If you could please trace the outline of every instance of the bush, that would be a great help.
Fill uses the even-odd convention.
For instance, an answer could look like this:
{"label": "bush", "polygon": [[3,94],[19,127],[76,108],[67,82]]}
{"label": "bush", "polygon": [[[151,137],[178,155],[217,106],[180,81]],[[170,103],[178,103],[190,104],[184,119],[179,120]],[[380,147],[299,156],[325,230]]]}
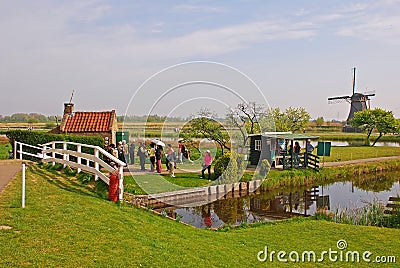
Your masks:
{"label": "bush", "polygon": [[214,172],[216,177],[220,180],[225,183],[230,182],[238,182],[243,174],[244,170],[244,156],[233,151],[229,151],[215,161],[214,168]]}
{"label": "bush", "polygon": [[228,166],[230,159],[230,152],[231,151],[225,153],[225,154],[214,161],[214,173],[217,178],[221,176],[226,169],[227,165]]}
{"label": "bush", "polygon": [[[29,145],[38,146],[38,144],[44,144],[53,141],[65,141],[78,143],[92,145],[102,147],[104,146],[104,141],[102,137],[85,136],[81,136],[64,134],[54,134],[42,132],[25,130],[11,130],[6,132],[6,134],[9,139],[11,144],[13,145],[15,141],[21,142]],[[94,149],[88,148],[83,148],[81,152],[92,154]],[[27,147],[26,151],[34,154],[38,153],[36,149]],[[29,160],[38,161],[38,158],[28,156],[24,156],[24,158]]]}
{"label": "bush", "polygon": [[94,180],[94,175],[92,174],[87,173],[83,172],[79,173],[79,174],[77,178],[79,182],[80,181],[82,184],[86,184],[88,183],[92,180]]}
{"label": "bush", "polygon": [[263,159],[260,166],[257,170],[255,176],[256,179],[261,180],[265,179],[268,174],[269,171],[271,166],[270,165],[269,161],[267,159]]}
{"label": "bush", "polygon": [[77,173],[77,171],[72,169],[68,166],[64,169],[64,173],[68,176],[75,176]]}

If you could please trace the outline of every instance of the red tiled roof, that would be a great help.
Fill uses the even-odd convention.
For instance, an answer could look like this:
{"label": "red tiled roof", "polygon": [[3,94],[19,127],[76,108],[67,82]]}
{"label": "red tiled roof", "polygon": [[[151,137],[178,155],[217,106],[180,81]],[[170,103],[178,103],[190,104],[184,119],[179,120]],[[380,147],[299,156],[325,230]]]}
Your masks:
{"label": "red tiled roof", "polygon": [[65,126],[63,130],[65,132],[105,132],[110,130],[112,126],[111,127],[112,115],[112,111],[108,111],[104,112],[76,112],[71,115],[68,115],[66,119]]}

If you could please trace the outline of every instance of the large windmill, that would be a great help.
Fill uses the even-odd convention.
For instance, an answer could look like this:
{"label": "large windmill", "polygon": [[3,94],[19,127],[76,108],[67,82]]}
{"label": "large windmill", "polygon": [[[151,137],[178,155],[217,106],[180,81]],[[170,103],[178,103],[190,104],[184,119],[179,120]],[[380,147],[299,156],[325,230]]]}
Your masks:
{"label": "large windmill", "polygon": [[350,96],[346,96],[334,97],[328,98],[328,102],[331,103],[335,103],[339,102],[346,101],[351,104],[350,105],[350,111],[348,117],[346,121],[346,125],[344,129],[345,132],[353,132],[357,131],[355,129],[350,127],[349,124],[350,119],[354,118],[354,113],[360,111],[365,110],[370,108],[370,97],[375,96],[375,94],[374,93],[370,94],[366,94],[358,93],[355,92],[356,80],[356,68],[353,68],[353,76],[352,91],[352,95]]}

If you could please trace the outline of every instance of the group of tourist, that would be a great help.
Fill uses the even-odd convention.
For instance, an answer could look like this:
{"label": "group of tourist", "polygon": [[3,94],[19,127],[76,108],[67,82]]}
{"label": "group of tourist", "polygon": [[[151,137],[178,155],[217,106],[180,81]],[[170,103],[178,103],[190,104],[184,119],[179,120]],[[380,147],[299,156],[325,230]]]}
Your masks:
{"label": "group of tourist", "polygon": [[[301,147],[298,141],[295,141],[294,146],[293,148],[292,145],[289,145],[288,150],[288,154],[293,156],[293,161],[296,167],[297,166],[298,166],[300,162],[299,154],[301,153]],[[309,139],[308,138],[306,146],[306,150],[307,154],[311,154],[313,152],[314,148],[315,147],[311,144],[311,140]]]}
{"label": "group of tourist", "polygon": [[[150,172],[162,173],[162,165],[161,161],[163,157],[163,153],[165,145],[157,140],[154,140],[150,143],[148,149],[145,142],[139,142],[136,151],[136,145],[134,141],[129,144],[124,140],[120,142],[119,141],[117,146],[113,144],[106,146],[106,150],[111,154],[126,164],[134,165],[136,155],[139,159],[140,171],[146,171],[145,165],[147,158],[149,158],[150,166]],[[165,164],[170,176],[175,178],[175,171],[177,162],[182,165],[185,160],[192,164],[194,163],[190,158],[190,152],[182,141],[178,141],[178,145],[177,154],[171,144],[167,144],[165,151]],[[206,150],[203,161],[202,168],[202,178],[204,178],[204,172],[208,170],[208,179],[211,180],[211,166],[213,159],[210,151]],[[110,164],[115,165],[110,159],[106,159]]]}

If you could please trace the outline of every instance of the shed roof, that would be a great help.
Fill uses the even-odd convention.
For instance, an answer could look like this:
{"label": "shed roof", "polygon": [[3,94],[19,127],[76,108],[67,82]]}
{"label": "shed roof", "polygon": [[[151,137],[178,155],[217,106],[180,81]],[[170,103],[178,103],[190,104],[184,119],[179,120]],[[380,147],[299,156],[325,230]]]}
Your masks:
{"label": "shed roof", "polygon": [[76,112],[70,115],[66,115],[65,124],[62,131],[67,132],[106,132],[111,130],[112,126],[112,121],[115,113],[114,109],[113,111],[97,112]]}

